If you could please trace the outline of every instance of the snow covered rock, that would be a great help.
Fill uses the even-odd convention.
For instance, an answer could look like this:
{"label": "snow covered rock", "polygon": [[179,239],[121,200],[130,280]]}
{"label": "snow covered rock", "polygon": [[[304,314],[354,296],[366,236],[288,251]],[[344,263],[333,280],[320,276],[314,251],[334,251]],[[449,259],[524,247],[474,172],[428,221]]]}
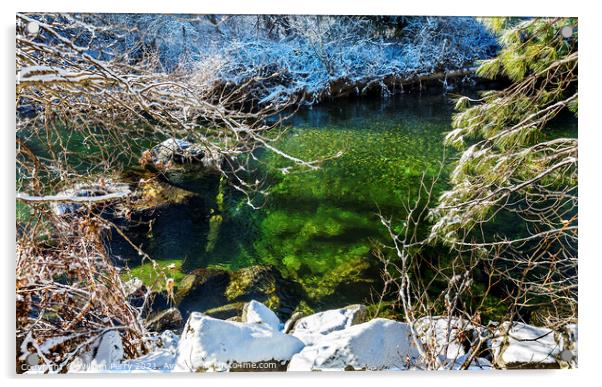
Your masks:
{"label": "snow covered rock", "polygon": [[214,151],[210,151],[207,147],[182,139],[170,138],[157,145],[150,150],[144,152],[140,160],[143,165],[152,164],[158,169],[162,170],[174,168],[177,165],[187,165],[190,167],[193,163],[203,167],[208,172],[217,172],[222,161],[222,155]]}
{"label": "snow covered rock", "polygon": [[247,323],[262,323],[276,330],[280,329],[281,322],[274,312],[269,309],[268,307],[261,303],[253,300],[248,303],[244,305],[242,316],[242,322]]}
{"label": "snow covered rock", "polygon": [[91,350],[82,354],[71,363],[68,370],[69,373],[93,373],[110,372],[120,368],[120,364],[123,359],[124,351],[120,334],[116,331],[111,330],[105,333],[93,342]]}
{"label": "snow covered rock", "polygon": [[365,323],[334,331],[321,337],[315,344],[306,347],[299,353],[293,356],[288,367],[288,371],[343,370],[365,370],[405,369],[416,362],[418,353],[410,338],[410,329],[407,324],[387,319],[378,318]]}
{"label": "snow covered rock", "polygon": [[417,320],[415,328],[418,335],[425,346],[436,353],[444,363],[454,362],[457,358],[466,354],[466,349],[470,347],[470,341],[477,332],[475,327],[469,320],[465,319],[441,317],[427,317]]}
{"label": "snow covered rock", "polygon": [[500,368],[559,368],[558,361],[561,349],[557,335],[554,331],[546,328],[538,327],[518,322],[509,323],[508,322],[501,325],[495,333],[494,337],[491,341],[491,348],[493,355],[493,361],[496,366]]}
{"label": "snow covered rock", "polygon": [[177,335],[171,331],[167,330],[160,335],[160,344],[152,351],[146,355],[133,359],[122,362],[121,371],[132,373],[164,373],[171,372],[175,366],[178,342],[179,340]]}
{"label": "snow covered rock", "polygon": [[264,324],[248,324],[211,318],[195,311],[190,316],[184,328],[178,347],[175,371],[186,372],[193,372],[213,370],[224,371],[241,364],[251,363],[288,362],[292,356],[303,348],[303,343],[295,337],[282,333]]}
{"label": "snow covered rock", "polygon": [[297,320],[292,329],[291,334],[303,341],[307,345],[311,345],[320,340],[325,335],[338,330],[342,330],[365,321],[367,317],[366,307],[363,305],[352,305],[344,308],[324,311],[301,318]]}

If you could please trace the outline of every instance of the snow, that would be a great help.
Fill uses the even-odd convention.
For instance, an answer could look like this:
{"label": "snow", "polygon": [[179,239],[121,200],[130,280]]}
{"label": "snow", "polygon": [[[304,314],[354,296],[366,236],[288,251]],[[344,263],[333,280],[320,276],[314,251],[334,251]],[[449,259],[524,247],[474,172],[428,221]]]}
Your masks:
{"label": "snow", "polygon": [[[484,358],[474,358],[471,363],[466,369],[469,370],[490,370],[494,368],[490,361]],[[453,360],[453,362],[446,365],[443,369],[456,370],[461,370],[462,365],[468,360],[468,354],[460,356]]]}
{"label": "snow", "polygon": [[292,331],[293,335],[301,340],[307,345],[313,344],[321,339],[325,335],[331,332],[345,329],[361,321],[360,320],[365,318],[366,312],[366,308],[362,305],[354,305],[344,308],[324,311],[299,319],[295,324]]}
{"label": "snow", "polygon": [[530,325],[518,322],[511,323],[505,323],[499,328],[491,342],[491,346],[494,357],[494,363],[501,367],[520,367],[533,368],[538,366],[555,365],[561,349],[557,341],[555,332],[549,329]]}
{"label": "snow", "polygon": [[87,72],[72,72],[60,67],[56,67],[41,65],[35,65],[33,66],[25,66],[19,69],[17,76],[17,83],[26,83],[30,82],[35,83],[75,82],[100,80],[104,79],[99,75]]}
{"label": "snow", "polygon": [[288,371],[299,371],[361,369],[373,370],[396,369],[405,369],[416,361],[418,353],[412,342],[410,335],[410,329],[407,324],[387,319],[378,318],[365,323],[349,327],[343,330],[334,331],[324,336],[316,343],[306,347],[299,353],[293,356],[288,367]]}
{"label": "snow", "polygon": [[452,362],[461,356],[467,354],[459,338],[459,333],[464,332],[468,337],[475,328],[468,320],[464,319],[440,317],[433,317],[431,318],[423,318],[418,320],[415,327],[419,337],[427,348],[431,348],[446,363]]}
{"label": "snow", "polygon": [[121,372],[132,373],[167,373],[172,371],[175,366],[178,342],[179,340],[176,334],[168,330],[163,332],[160,337],[161,341],[161,346],[148,354],[135,359],[128,360],[123,362],[120,368]]}
{"label": "snow", "polygon": [[103,334],[100,338],[96,339],[92,345],[93,350],[84,353],[71,363],[68,370],[69,373],[95,373],[112,372],[115,368],[120,369],[119,365],[123,359],[124,351],[121,338],[119,332],[112,330]]}
{"label": "snow", "polygon": [[[93,60],[109,60],[130,51],[133,58],[141,53],[141,47],[153,48],[158,54],[160,71],[170,72],[179,69],[195,70],[199,75],[194,77],[203,84],[210,85],[215,81],[240,85],[258,75],[268,81],[254,90],[256,100],[265,104],[282,102],[294,94],[306,93],[308,103],[314,102],[328,93],[332,81],[343,81],[352,86],[357,94],[364,92],[367,84],[383,84],[386,77],[410,78],[417,75],[463,68],[494,55],[498,47],[495,37],[475,17],[394,17],[380,16],[378,21],[371,17],[360,17],[285,15],[279,16],[235,15],[110,15],[81,23],[81,16],[74,14],[70,19],[76,23],[73,30],[104,26],[109,21],[119,33],[106,33],[101,27],[86,44],[88,49],[81,47]],[[26,81],[44,82],[94,80],[97,75],[93,73],[71,73],[64,69],[46,66],[31,66],[20,69],[19,78]],[[56,37],[65,45],[72,30],[68,30]],[[46,17],[40,16],[37,21],[45,21]],[[390,92],[385,89],[383,95]]]}
{"label": "snow", "polygon": [[253,323],[264,324],[272,328],[272,329],[279,330],[281,326],[281,322],[274,312],[269,309],[268,307],[261,303],[254,300],[244,305],[242,316],[242,321],[247,323],[255,324]]}
{"label": "snow", "polygon": [[303,348],[304,344],[296,338],[273,329],[265,324],[247,324],[230,321],[225,321],[209,317],[194,311],[190,316],[183,331],[178,347],[175,371],[182,372],[190,372],[206,370],[224,371],[229,369],[233,362],[241,363],[250,362],[263,362],[272,360],[281,361],[288,361],[292,356]]}

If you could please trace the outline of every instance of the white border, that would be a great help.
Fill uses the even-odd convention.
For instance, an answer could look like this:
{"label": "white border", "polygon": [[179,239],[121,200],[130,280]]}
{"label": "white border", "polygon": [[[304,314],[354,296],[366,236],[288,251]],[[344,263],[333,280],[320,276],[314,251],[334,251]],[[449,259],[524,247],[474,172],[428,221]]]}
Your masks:
{"label": "white border", "polygon": [[[174,1],[140,0],[23,0],[10,4],[6,0],[2,1],[2,41],[0,83],[2,103],[1,153],[2,165],[0,178],[2,182],[2,243],[4,280],[2,284],[3,317],[0,321],[3,347],[0,363],[3,367],[2,376],[20,384],[40,384],[44,386],[87,385],[104,385],[116,382],[143,383],[149,386],[172,384],[246,384],[268,386],[305,386],[310,383],[339,384],[358,386],[388,384],[403,385],[430,384],[474,386],[524,386],[530,384],[541,386],[575,386],[585,381],[602,379],[600,359],[601,300],[599,296],[602,272],[601,261],[602,224],[600,191],[602,142],[600,83],[602,61],[599,54],[602,20],[591,2],[549,0],[543,1],[508,0],[502,1],[451,1],[353,0],[335,1],[319,0],[279,1],[257,0],[221,0],[212,2],[185,0]],[[125,376],[113,375],[33,378],[14,375],[14,227],[15,223],[14,164],[14,57],[14,15],[18,11],[127,12],[251,14],[262,13],[335,14],[360,14],[512,16],[578,16],[580,40],[580,110],[579,117],[580,161],[580,282],[579,369],[571,371],[502,371],[493,373],[423,373],[415,372],[393,373],[340,373],[264,375],[260,374],[216,375],[131,375]]]}

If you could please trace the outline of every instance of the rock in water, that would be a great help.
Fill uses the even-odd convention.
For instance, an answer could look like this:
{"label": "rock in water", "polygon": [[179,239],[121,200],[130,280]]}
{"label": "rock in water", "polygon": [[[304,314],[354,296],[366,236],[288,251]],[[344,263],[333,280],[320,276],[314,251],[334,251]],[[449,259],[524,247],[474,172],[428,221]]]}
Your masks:
{"label": "rock in water", "polygon": [[169,308],[155,313],[145,320],[145,324],[147,328],[151,331],[157,332],[161,332],[167,330],[176,330],[181,328],[183,321],[182,316],[180,312],[177,308]]}
{"label": "rock in water", "polygon": [[283,277],[279,271],[274,267],[270,265],[257,265],[240,269],[230,274],[230,280],[224,295],[232,302],[237,302],[241,301],[248,302],[252,300],[256,300],[266,305],[275,312],[278,317],[284,320],[290,316],[298,305],[300,301],[306,299],[306,295],[300,284],[292,280]]}
{"label": "rock in water", "polygon": [[189,182],[204,175],[209,175],[219,173],[223,159],[222,155],[218,152],[205,146],[182,139],[170,138],[155,146],[151,149],[144,152],[140,159],[140,164],[151,169],[162,173],[170,183],[186,186]]}
{"label": "rock in water", "polygon": [[344,370],[372,370],[405,369],[418,362],[418,351],[412,342],[410,330],[408,324],[386,319],[378,318],[365,323],[349,327],[343,330],[334,331],[324,336],[314,344],[306,347],[299,353],[293,356],[288,367],[289,371]]}
{"label": "rock in water", "polygon": [[313,344],[323,336],[332,332],[345,329],[353,325],[365,322],[367,318],[366,306],[357,304],[346,307],[341,309],[329,310],[301,318],[295,323],[292,329],[291,334],[303,341],[307,345]]}
{"label": "rock in water", "polygon": [[242,314],[242,322],[247,323],[259,323],[264,324],[276,330],[280,329],[281,322],[274,312],[272,311],[263,304],[254,300],[252,300],[244,306]]}
{"label": "rock in water", "polygon": [[[202,312],[221,307],[230,303],[228,299],[224,294],[229,283],[230,277],[228,271],[217,269],[197,269],[182,279],[175,298],[184,319],[187,319],[192,312]],[[230,317],[230,315],[224,317]]]}
{"label": "rock in water", "polygon": [[[292,356],[303,348],[303,343],[295,337],[284,334],[263,324],[247,324],[236,322],[219,320],[194,312],[190,316],[184,328],[178,347],[175,371],[183,372],[222,371],[238,368],[245,364],[270,363],[276,362],[286,364]],[[254,370],[263,370],[261,367]]]}
{"label": "rock in water", "polygon": [[280,319],[285,319],[290,316],[301,300],[306,298],[302,288],[297,282],[283,278],[275,267],[264,265],[257,265],[230,272],[218,269],[197,269],[183,279],[176,295],[176,300],[185,320],[192,311],[200,312],[224,319],[240,315],[244,303],[256,300],[270,307]]}
{"label": "rock in water", "polygon": [[518,322],[506,322],[499,327],[491,341],[491,349],[493,353],[493,363],[499,368],[522,368],[526,369],[545,368],[559,368],[558,360],[561,350],[560,342],[558,335],[554,331],[547,328],[538,327]]}

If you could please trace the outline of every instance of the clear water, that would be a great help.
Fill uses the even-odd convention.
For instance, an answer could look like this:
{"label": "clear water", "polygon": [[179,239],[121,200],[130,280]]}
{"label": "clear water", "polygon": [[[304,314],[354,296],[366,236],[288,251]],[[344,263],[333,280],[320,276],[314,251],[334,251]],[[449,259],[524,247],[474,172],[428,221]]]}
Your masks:
{"label": "clear water", "polygon": [[[413,198],[423,172],[429,176],[436,174],[444,154],[442,142],[444,133],[449,130],[453,104],[447,96],[404,95],[388,99],[363,99],[339,100],[300,110],[290,121],[290,129],[278,145],[284,151],[307,160],[343,151],[342,157],[325,162],[319,171],[306,171],[283,174],[280,169],[288,164],[272,153],[263,153],[261,171],[271,185],[269,199],[264,208],[254,211],[234,192],[226,188],[220,222],[210,221],[210,211],[216,209],[215,198],[219,190],[216,183],[183,204],[168,206],[157,211],[152,232],[132,236],[152,258],[162,261],[180,264],[184,273],[199,267],[221,267],[232,269],[258,264],[273,264],[286,276],[302,283],[311,299],[323,304],[362,302],[378,287],[378,263],[373,254],[374,247],[388,239],[376,215],[378,211],[386,215],[402,216],[403,203]],[[135,256],[116,244],[114,248],[115,253],[124,256]]]}

